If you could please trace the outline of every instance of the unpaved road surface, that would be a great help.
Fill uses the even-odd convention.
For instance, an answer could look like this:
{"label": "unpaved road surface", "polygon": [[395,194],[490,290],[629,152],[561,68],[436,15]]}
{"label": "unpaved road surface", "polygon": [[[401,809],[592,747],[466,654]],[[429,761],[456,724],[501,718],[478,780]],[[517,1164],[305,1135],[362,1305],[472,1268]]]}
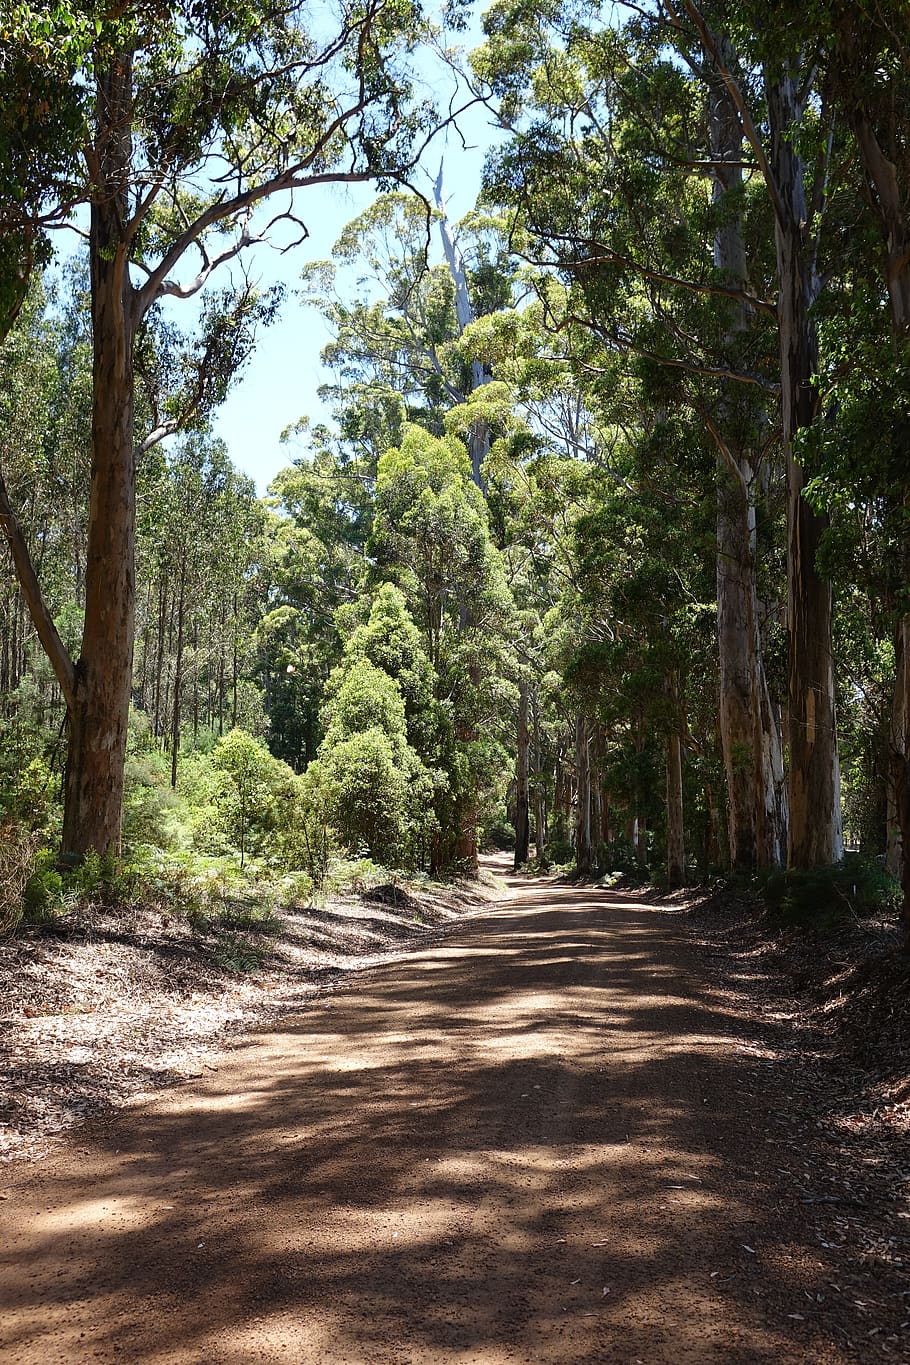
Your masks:
{"label": "unpaved road surface", "polygon": [[7,1362],[379,1362],[667,1362],[839,1362],[881,1359],[875,1341],[857,1351],[843,1287],[785,1178],[774,1116],[786,1098],[786,1066],[753,1068],[748,1092],[742,1085],[744,1048],[774,1048],[773,1027],[751,1039],[674,917],[629,895],[514,880],[509,898],[398,962],[364,972],[344,989],[236,1048],[207,1076],[104,1124],[87,1125],[44,1163],[8,1173],[0,1209],[0,1361]]}

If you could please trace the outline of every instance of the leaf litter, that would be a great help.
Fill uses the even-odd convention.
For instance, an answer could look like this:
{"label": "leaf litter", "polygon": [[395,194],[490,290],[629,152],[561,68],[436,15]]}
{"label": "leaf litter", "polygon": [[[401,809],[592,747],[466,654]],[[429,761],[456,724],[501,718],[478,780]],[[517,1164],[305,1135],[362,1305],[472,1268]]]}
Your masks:
{"label": "leaf litter", "polygon": [[94,911],[91,916],[70,915],[47,930],[0,943],[0,1163],[41,1160],[73,1127],[139,1101],[156,1091],[202,1075],[232,1039],[307,1005],[317,994],[335,988],[350,973],[398,957],[407,947],[440,935],[450,923],[501,894],[494,879],[483,875],[480,881],[447,885],[402,883],[391,897],[384,886],[330,899],[319,905],[284,907],[268,935],[249,934],[248,971],[239,970],[219,952],[215,938],[195,931],[185,917],[142,906]]}

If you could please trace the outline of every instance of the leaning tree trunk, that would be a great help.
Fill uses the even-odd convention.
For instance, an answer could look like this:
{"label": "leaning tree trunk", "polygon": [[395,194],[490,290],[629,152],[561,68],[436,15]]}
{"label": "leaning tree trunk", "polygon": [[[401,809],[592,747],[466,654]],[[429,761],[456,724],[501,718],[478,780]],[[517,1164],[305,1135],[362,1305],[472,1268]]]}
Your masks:
{"label": "leaning tree trunk", "polygon": [[803,496],[805,475],[794,454],[797,433],[813,424],[817,416],[816,377],[818,365],[817,335],[810,311],[819,293],[819,281],[804,238],[808,219],[802,163],[793,142],[803,113],[794,79],[787,70],[767,87],[773,141],[772,160],[778,199],[775,227],[778,280],[778,315],[781,368],[783,437],[787,463],[788,500],[787,521],[790,769],[788,865],[808,868],[838,861],[843,851],[832,642],[832,597],[830,583],[821,577],[815,560],[828,520],[813,511]]}
{"label": "leaning tree trunk", "polygon": [[66,768],[62,854],[65,859],[80,859],[90,848],[102,853],[119,848],[127,727],[132,675],[135,592],[135,473],[133,439],[133,349],[136,324],[134,294],[129,277],[124,231],[128,210],[125,193],[130,161],[131,58],[122,53],[98,79],[98,180],[91,205],[90,246],[93,347],[92,469],[88,522],[84,630],[69,713],[69,744]]}
{"label": "leaning tree trunk", "polygon": [[517,738],[517,786],[516,799],[514,867],[516,871],[528,861],[530,840],[529,783],[529,753],[530,745],[528,719],[528,689],[527,682],[523,680],[519,684],[519,696]]}

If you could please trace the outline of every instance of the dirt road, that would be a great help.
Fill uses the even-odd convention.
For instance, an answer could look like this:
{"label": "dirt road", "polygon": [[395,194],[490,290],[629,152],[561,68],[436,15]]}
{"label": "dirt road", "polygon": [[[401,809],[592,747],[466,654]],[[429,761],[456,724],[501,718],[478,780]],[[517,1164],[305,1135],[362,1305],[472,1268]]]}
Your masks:
{"label": "dirt road", "polygon": [[843,1293],[784,1172],[774,1115],[786,1098],[786,1059],[775,1067],[773,1022],[751,1036],[673,917],[628,895],[513,881],[510,899],[396,963],[360,974],[348,987],[232,1051],[207,1080],[176,1089],[106,1125],[84,1127],[67,1147],[6,1183],[0,1205],[0,1361],[49,1362],[478,1362],[837,1362],[874,1358],[845,1345]]}

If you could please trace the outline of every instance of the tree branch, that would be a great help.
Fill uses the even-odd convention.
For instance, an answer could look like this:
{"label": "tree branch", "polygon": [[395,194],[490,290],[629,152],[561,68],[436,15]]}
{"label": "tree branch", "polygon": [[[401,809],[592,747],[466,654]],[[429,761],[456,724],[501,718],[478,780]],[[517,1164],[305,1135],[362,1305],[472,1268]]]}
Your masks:
{"label": "tree branch", "polygon": [[[549,239],[592,247],[602,254],[586,257],[576,262],[554,262],[562,269],[577,271],[589,265],[617,265],[628,269],[646,279],[690,292],[726,298],[743,303],[757,311],[765,312],[776,318],[778,314],[776,304],[734,287],[695,281],[673,276],[642,264],[629,257],[611,251],[598,242],[561,235],[550,232]],[[541,267],[554,264],[515,252],[529,264]]]}
{"label": "tree branch", "polygon": [[[743,133],[754,153],[772,203],[773,211],[778,222],[786,222],[785,206],[761,137],[738,82],[723,58],[720,41],[710,28],[697,5],[691,0],[682,0],[686,11],[696,28],[704,51],[709,56],[728,91],[740,118]],[[681,26],[669,0],[664,0],[665,7],[675,27]]]}
{"label": "tree branch", "polygon": [[75,666],[64,645],[45,602],[26,542],[11,505],[4,480],[0,473],[0,527],[5,535],[21,590],[40,641],[53,668],[68,708],[72,709],[75,699]]}

